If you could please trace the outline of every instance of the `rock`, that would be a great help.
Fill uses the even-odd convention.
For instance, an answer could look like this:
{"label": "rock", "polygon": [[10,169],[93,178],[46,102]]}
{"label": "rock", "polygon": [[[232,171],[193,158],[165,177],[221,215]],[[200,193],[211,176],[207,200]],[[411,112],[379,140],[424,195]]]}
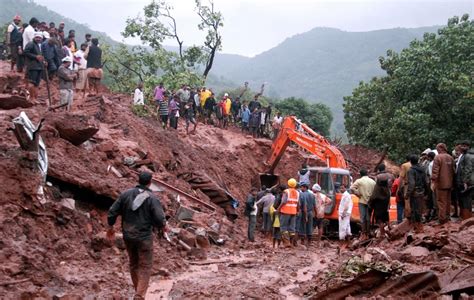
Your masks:
{"label": "rock", "polygon": [[402,237],[412,229],[412,225],[410,224],[409,220],[405,219],[403,222],[394,227],[391,231],[387,232],[387,234],[389,238],[389,240],[394,240],[398,239]]}
{"label": "rock", "polygon": [[0,94],[0,108],[3,109],[10,110],[8,109],[23,108],[28,108],[33,106],[33,103],[28,101],[28,99],[24,97],[18,95]]}
{"label": "rock", "polygon": [[176,214],[176,216],[177,220],[181,221],[182,220],[192,220],[195,212],[191,209],[183,206],[180,206],[177,211]]}
{"label": "rock", "polygon": [[188,252],[188,256],[191,257],[193,257],[200,260],[203,260],[207,258],[207,254],[205,250],[204,249],[194,248],[190,251]]}
{"label": "rock", "polygon": [[0,93],[5,93],[5,92],[14,90],[18,85],[18,81],[19,82],[21,78],[20,74],[14,73],[10,74],[2,74],[2,76],[0,76]]}
{"label": "rock", "polygon": [[178,233],[178,238],[191,248],[195,247],[196,243],[196,239],[195,235],[190,232],[186,230],[181,230],[179,234]]}
{"label": "rock", "polygon": [[203,248],[205,249],[210,247],[210,243],[207,237],[199,235],[197,235],[196,238],[196,242],[199,248]]}
{"label": "rock", "polygon": [[459,231],[461,231],[465,229],[474,225],[474,217],[472,217],[470,218],[465,220],[461,222],[461,224],[459,228]]}
{"label": "rock", "polygon": [[411,262],[415,262],[420,261],[425,257],[427,257],[430,253],[430,252],[427,248],[419,246],[411,246],[402,251],[402,255],[401,259],[405,261]]}
{"label": "rock", "polygon": [[205,237],[206,236],[206,232],[205,228],[201,227],[200,227],[196,229],[195,232],[196,235],[199,236]]}
{"label": "rock", "polygon": [[170,273],[168,269],[164,268],[160,268],[157,273],[157,275],[159,275],[165,277],[169,277],[170,275]]}
{"label": "rock", "polygon": [[106,232],[101,232],[92,237],[91,242],[91,247],[95,252],[99,252],[103,250],[104,248],[108,248],[112,247],[112,243],[106,238]]}
{"label": "rock", "polygon": [[363,262],[366,263],[370,263],[372,260],[372,255],[368,253],[365,253],[363,256]]}
{"label": "rock", "polygon": [[58,132],[60,137],[68,141],[77,146],[80,145],[92,137],[98,132],[100,124],[98,121],[92,118],[82,115],[70,113],[66,113],[57,118],[53,120],[54,126]]}
{"label": "rock", "polygon": [[71,210],[75,210],[75,200],[71,198],[63,198],[60,203],[62,206]]}

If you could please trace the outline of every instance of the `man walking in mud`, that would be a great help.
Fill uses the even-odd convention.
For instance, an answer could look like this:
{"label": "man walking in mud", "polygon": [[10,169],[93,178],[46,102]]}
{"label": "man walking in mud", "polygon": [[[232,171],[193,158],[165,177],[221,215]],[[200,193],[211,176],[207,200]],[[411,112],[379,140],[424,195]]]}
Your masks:
{"label": "man walking in mud", "polygon": [[136,293],[133,299],[145,299],[145,297],[151,273],[153,258],[153,244],[152,227],[164,228],[166,223],[164,213],[160,201],[154,196],[149,188],[153,176],[147,172],[142,172],[139,176],[139,183],[136,187],[123,192],[110,208],[108,214],[108,219],[109,229],[107,233],[107,238],[113,241],[115,234],[113,227],[118,216],[122,215],[122,225],[123,237],[129,257],[130,272],[132,280]]}

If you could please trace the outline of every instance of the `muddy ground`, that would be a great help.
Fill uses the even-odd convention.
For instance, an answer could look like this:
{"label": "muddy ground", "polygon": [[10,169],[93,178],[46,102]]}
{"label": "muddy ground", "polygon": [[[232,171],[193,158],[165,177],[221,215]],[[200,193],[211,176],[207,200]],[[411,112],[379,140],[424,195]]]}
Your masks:
{"label": "muddy ground", "polygon": [[[159,186],[157,191],[169,217],[171,242],[155,237],[153,276],[148,295],[150,299],[213,298],[270,298],[275,299],[313,297],[372,269],[382,269],[390,274],[390,281],[409,273],[431,270],[441,283],[451,272],[458,272],[452,282],[470,278],[466,268],[474,262],[473,248],[474,222],[462,224],[458,221],[444,228],[431,223],[423,235],[404,230],[390,243],[386,238],[361,244],[355,239],[350,248],[342,250],[338,241],[327,240],[309,247],[301,246],[289,249],[273,249],[269,240],[258,234],[256,243],[246,242],[246,221],[243,215],[245,197],[258,173],[266,170],[264,163],[269,153],[272,141],[245,136],[236,129],[224,130],[200,124],[195,135],[186,136],[182,122],[178,131],[162,129],[154,116],[139,118],[130,109],[131,96],[115,95],[104,90],[100,95],[83,99],[76,95],[73,112],[47,111],[47,91],[42,85],[39,102],[4,100],[13,102],[0,109],[0,246],[0,293],[3,298],[14,299],[53,298],[59,299],[84,298],[127,298],[133,295],[124,246],[119,233],[113,245],[104,239],[107,209],[122,190],[136,185],[136,170],[152,170],[157,178],[211,205],[211,209],[189,198]],[[45,142],[49,158],[48,176],[44,184],[37,170],[34,153],[22,150],[11,131],[12,121],[23,110],[36,125],[44,117],[44,125],[40,133]],[[276,171],[284,178],[294,175],[307,155],[294,148],[289,148]],[[8,72],[6,64],[0,63],[0,82],[4,99],[24,86],[23,79]],[[355,148],[357,158],[351,159],[372,169],[380,159],[380,153],[367,149]],[[409,290],[407,296],[454,294],[443,289],[445,284],[429,291]],[[372,286],[363,291],[351,291],[352,296],[378,296]],[[56,84],[52,84],[53,105],[58,104]],[[359,161],[363,151],[369,151],[371,160]],[[241,205],[235,210],[230,205],[231,197]],[[184,211],[193,215],[184,220],[180,215]],[[38,195],[38,186],[44,186],[44,193]],[[228,216],[237,217],[233,222]],[[19,102],[23,108],[14,106]],[[348,149],[348,155],[355,155]]]}

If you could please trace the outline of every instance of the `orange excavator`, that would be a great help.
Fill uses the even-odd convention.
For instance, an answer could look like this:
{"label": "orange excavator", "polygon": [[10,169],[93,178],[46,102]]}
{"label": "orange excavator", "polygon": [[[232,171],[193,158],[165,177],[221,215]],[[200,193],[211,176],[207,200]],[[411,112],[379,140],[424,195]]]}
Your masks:
{"label": "orange excavator", "polygon": [[[334,220],[338,220],[338,211],[339,205],[342,195],[338,190],[338,186],[344,185],[348,189],[352,183],[352,178],[348,169],[346,161],[339,149],[322,136],[314,131],[307,125],[303,123],[294,116],[289,116],[284,119],[281,128],[272,146],[271,154],[266,163],[269,167],[266,174],[260,174],[260,184],[268,187],[277,185],[279,182],[279,176],[274,174],[274,171],[290,142],[293,142],[304,149],[313,154],[326,163],[326,167],[310,167],[306,168],[310,171],[310,181],[312,184],[317,183],[321,186],[322,192],[332,200],[330,205],[326,206],[325,214],[327,219]],[[360,221],[360,215],[358,205],[359,198],[352,194],[351,196],[353,201],[352,220],[356,222]],[[396,202],[393,196],[390,202],[390,221],[396,221],[397,217],[396,210]]]}

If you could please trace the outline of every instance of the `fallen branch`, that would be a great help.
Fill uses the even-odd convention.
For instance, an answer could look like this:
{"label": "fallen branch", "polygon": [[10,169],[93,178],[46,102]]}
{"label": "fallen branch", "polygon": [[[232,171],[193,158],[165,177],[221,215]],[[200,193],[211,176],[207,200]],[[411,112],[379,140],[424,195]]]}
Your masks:
{"label": "fallen branch", "polygon": [[64,103],[62,104],[57,105],[53,106],[51,106],[47,109],[50,111],[53,111],[60,108],[64,107],[68,105],[68,103]]}
{"label": "fallen branch", "polygon": [[21,283],[26,282],[30,280],[29,278],[25,278],[25,279],[16,280],[4,282],[0,282],[0,286],[5,286]]}
{"label": "fallen branch", "polygon": [[227,263],[232,261],[229,259],[223,259],[221,260],[215,260],[197,261],[185,261],[188,263],[192,265],[210,265],[212,264]]}
{"label": "fallen branch", "polygon": [[188,251],[191,251],[192,248],[183,241],[182,240],[178,240],[178,243],[182,246]]}

